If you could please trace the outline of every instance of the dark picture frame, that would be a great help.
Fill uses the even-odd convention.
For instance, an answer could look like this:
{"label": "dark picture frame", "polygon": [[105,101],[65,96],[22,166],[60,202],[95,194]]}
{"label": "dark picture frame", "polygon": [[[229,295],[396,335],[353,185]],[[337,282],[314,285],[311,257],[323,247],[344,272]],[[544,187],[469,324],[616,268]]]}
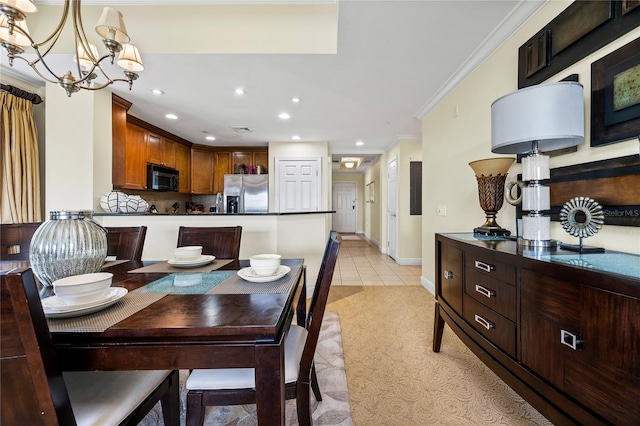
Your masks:
{"label": "dark picture frame", "polygon": [[606,145],[640,136],[640,38],[629,43],[606,56],[592,63],[591,70],[591,147]]}

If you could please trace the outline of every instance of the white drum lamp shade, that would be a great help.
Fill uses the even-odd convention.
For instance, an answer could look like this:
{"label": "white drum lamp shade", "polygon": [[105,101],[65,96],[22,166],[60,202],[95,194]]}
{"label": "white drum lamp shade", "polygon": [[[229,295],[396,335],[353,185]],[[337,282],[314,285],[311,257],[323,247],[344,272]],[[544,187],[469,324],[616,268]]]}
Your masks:
{"label": "white drum lamp shade", "polygon": [[492,152],[502,154],[528,154],[523,160],[523,180],[529,184],[523,190],[522,209],[529,212],[523,219],[522,244],[535,247],[550,247],[550,218],[543,213],[550,208],[550,196],[548,187],[541,185],[542,181],[550,178],[549,157],[542,155],[540,151],[551,151],[579,145],[584,141],[584,109],[583,86],[575,82],[559,82],[528,87],[506,95],[494,101],[491,107],[492,135]]}

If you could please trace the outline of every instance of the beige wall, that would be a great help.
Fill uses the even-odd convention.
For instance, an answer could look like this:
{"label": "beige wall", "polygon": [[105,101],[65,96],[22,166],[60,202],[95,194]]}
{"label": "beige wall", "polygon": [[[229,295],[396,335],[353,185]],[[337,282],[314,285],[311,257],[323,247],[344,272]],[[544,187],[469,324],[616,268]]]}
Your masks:
{"label": "beige wall", "polygon": [[386,203],[382,204],[382,198],[380,193],[381,185],[381,169],[383,163],[386,171],[386,155],[381,155],[376,163],[365,173],[364,182],[365,185],[373,181],[375,182],[376,190],[375,199],[375,203],[365,203],[364,225],[365,231],[365,235],[380,247],[381,251],[386,252],[386,230],[382,231],[382,218],[383,212],[386,212]]}
{"label": "beige wall", "polygon": [[99,196],[112,189],[111,174],[111,145],[112,140],[111,123],[111,94],[108,90],[76,92],[70,99],[61,88],[51,83],[46,84],[46,133],[45,156],[46,184],[44,203],[46,212],[57,210],[99,210]]}
{"label": "beige wall", "polygon": [[332,182],[356,182],[356,196],[357,200],[356,207],[356,232],[360,233],[364,233],[364,215],[366,202],[364,194],[364,184],[365,186],[364,174],[332,173]]}
{"label": "beige wall", "polygon": [[[423,163],[423,277],[434,283],[434,235],[439,232],[469,232],[484,222],[484,214],[479,206],[476,182],[468,162],[495,156],[490,150],[490,104],[501,96],[517,90],[517,49],[542,27],[548,23],[572,2],[555,1],[547,3],[509,39],[451,93],[425,116],[422,123]],[[574,153],[552,158],[551,168],[638,153],[638,139],[591,149],[588,135],[585,142]],[[569,74],[578,73],[580,81],[585,86],[585,107],[587,136],[590,125],[590,66],[592,62],[640,36],[640,27],[618,40],[568,68],[551,80],[555,81]],[[640,253],[640,228],[629,227],[605,226],[599,233],[589,239],[588,244],[602,246],[608,249]],[[498,223],[515,232],[515,208],[506,204],[498,214]],[[556,223],[552,223],[552,238],[571,243],[575,241]],[[520,165],[514,164],[509,173],[509,179],[521,172]],[[447,216],[436,216],[437,206],[447,206]]]}

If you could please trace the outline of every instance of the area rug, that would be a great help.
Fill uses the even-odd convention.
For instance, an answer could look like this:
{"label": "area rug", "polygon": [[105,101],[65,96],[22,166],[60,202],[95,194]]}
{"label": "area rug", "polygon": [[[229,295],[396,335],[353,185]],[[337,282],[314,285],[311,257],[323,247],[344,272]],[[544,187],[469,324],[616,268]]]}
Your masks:
{"label": "area rug", "polygon": [[340,234],[340,235],[343,240],[347,240],[358,241],[362,240],[360,234]]}
{"label": "area rug", "polygon": [[[340,323],[338,314],[334,312],[325,312],[315,356],[315,362],[318,380],[323,399],[319,404],[311,395],[311,403],[313,422],[315,426],[343,425],[352,426],[352,421],[344,362]],[[257,425],[256,409],[255,405],[219,407],[207,407],[204,425],[219,426],[223,425],[246,426]],[[147,426],[157,426],[164,425],[159,404],[143,419],[140,425]],[[188,371],[180,371],[181,395],[181,425],[185,425],[186,403],[186,397],[185,382],[188,375]],[[286,404],[286,425],[298,425],[295,400],[289,400]]]}

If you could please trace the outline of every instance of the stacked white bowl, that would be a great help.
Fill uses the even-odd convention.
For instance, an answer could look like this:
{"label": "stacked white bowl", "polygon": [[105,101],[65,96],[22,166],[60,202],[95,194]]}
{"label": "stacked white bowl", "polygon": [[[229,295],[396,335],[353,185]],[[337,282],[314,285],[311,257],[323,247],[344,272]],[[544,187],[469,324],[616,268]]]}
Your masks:
{"label": "stacked white bowl", "polygon": [[277,271],[280,265],[281,260],[281,256],[277,254],[258,254],[250,257],[250,263],[251,267],[257,275],[266,276],[274,275]]}
{"label": "stacked white bowl", "polygon": [[176,260],[185,261],[192,261],[196,260],[200,258],[202,254],[202,246],[184,246],[174,249],[174,256]]}
{"label": "stacked white bowl", "polygon": [[54,281],[53,284],[54,293],[68,305],[74,305],[94,302],[101,299],[104,293],[108,290],[112,283],[113,273],[100,272],[98,273],[91,273],[71,276]]}

